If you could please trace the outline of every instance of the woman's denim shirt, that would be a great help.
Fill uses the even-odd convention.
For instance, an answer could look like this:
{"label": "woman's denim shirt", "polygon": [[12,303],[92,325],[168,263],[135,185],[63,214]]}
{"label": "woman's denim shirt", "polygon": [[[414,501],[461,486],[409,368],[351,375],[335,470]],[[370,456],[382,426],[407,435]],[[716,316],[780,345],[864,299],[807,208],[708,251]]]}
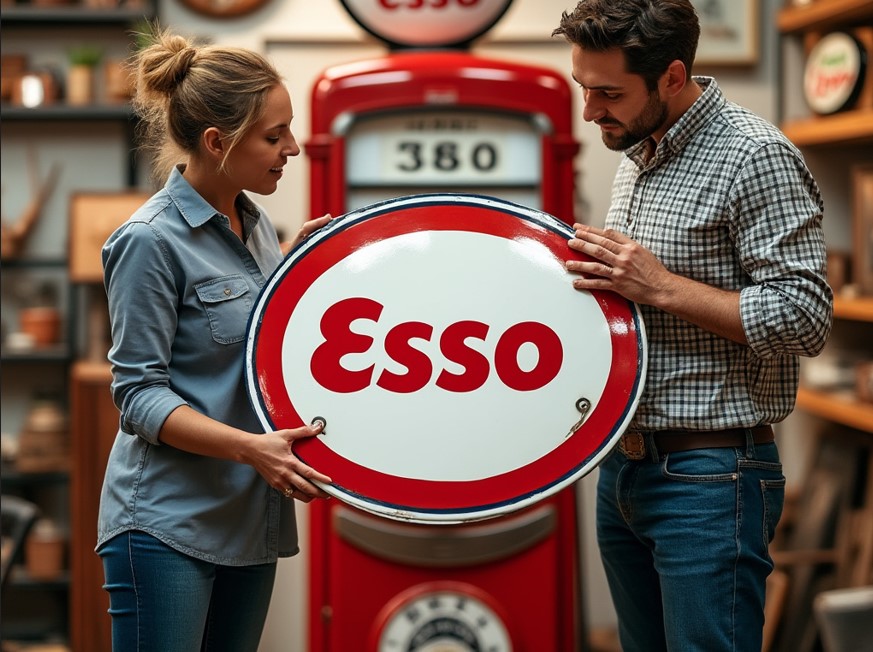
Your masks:
{"label": "woman's denim shirt", "polygon": [[236,201],[243,219],[244,243],[231,231],[227,217],[216,212],[183,178],[181,168],[174,170],[166,184],[106,241],[102,253],[112,335],[112,396],[120,412],[120,427],[108,461],[101,499],[98,527],[98,545],[129,529],[147,532],[179,551],[213,563],[239,565],[266,563],[299,551],[293,501],[282,498],[251,466],[181,451],[158,441],[158,434],[168,414],[184,404],[220,422],[257,434],[264,431],[249,403],[244,375],[248,317],[261,287],[282,258],[275,228],[245,194]]}

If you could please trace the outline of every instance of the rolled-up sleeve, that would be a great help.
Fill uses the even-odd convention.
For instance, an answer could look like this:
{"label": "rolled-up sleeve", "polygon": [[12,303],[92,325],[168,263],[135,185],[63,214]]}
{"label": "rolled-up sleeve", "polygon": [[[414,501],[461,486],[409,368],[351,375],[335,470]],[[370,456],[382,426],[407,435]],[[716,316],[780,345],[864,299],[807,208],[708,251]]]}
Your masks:
{"label": "rolled-up sleeve", "polygon": [[158,436],[165,420],[172,411],[187,402],[171,388],[169,369],[177,320],[178,293],[170,260],[159,234],[148,223],[130,221],[116,232],[106,243],[103,250],[104,280],[107,293],[113,344],[109,354],[113,375],[111,390],[115,404],[120,411],[120,428],[126,433],[138,436],[153,444],[159,444]]}
{"label": "rolled-up sleeve", "polygon": [[782,144],[768,144],[747,160],[732,189],[732,206],[738,216],[736,238],[742,265],[755,284],[741,290],[740,305],[742,321],[750,347],[761,359],[784,355],[814,356],[821,352],[832,328],[833,294],[826,280],[825,241],[822,227],[823,205],[817,186],[797,153]]}

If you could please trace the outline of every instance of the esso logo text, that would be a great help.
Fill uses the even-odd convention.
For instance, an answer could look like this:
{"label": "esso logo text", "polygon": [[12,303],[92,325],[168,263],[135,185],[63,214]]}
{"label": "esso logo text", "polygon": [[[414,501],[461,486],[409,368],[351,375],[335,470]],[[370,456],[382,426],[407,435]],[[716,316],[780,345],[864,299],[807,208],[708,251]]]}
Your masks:
{"label": "esso logo text", "polygon": [[385,9],[390,11],[397,10],[425,10],[429,9],[440,10],[450,10],[454,7],[461,8],[474,8],[478,5],[482,4],[484,0],[378,0],[378,4]]}
{"label": "esso logo text", "polygon": [[[465,320],[451,323],[439,334],[434,333],[434,326],[422,321],[407,321],[391,327],[382,344],[385,355],[406,369],[402,374],[383,369],[374,383],[388,392],[411,393],[425,388],[434,376],[434,363],[426,353],[412,345],[414,341],[428,342],[437,338],[443,359],[461,367],[462,371],[455,373],[441,366],[435,380],[436,387],[451,392],[472,392],[481,388],[489,377],[492,364],[497,375],[506,386],[517,391],[534,391],[542,388],[557,376],[563,362],[563,350],[559,336],[548,326],[537,321],[526,321],[509,326],[497,339],[491,359],[467,343],[468,339],[485,342],[491,329],[488,324],[475,320]],[[325,341],[314,351],[310,366],[313,377],[323,388],[340,393],[360,392],[370,386],[373,380],[375,364],[355,372],[343,366],[342,358],[349,353],[367,353],[373,345],[374,337],[352,331],[352,322],[361,319],[377,323],[385,306],[377,301],[362,297],[343,299],[327,309],[320,324]],[[526,346],[532,345],[539,353],[534,368],[523,369],[519,361],[519,352]]]}

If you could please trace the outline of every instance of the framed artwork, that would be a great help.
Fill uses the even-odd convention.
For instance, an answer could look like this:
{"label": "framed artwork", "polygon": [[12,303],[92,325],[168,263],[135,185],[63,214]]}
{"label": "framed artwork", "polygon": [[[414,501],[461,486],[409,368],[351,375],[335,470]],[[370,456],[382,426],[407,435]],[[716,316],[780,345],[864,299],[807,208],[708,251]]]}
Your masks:
{"label": "framed artwork", "polygon": [[853,201],[853,273],[854,281],[861,293],[867,296],[873,296],[873,165],[860,165],[852,169]]}
{"label": "framed artwork", "polygon": [[69,276],[71,281],[77,283],[101,283],[103,278],[101,251],[103,244],[113,231],[130,217],[132,213],[150,197],[151,193],[140,191],[124,191],[122,192],[79,192],[71,194],[69,213]]}
{"label": "framed artwork", "polygon": [[759,0],[692,0],[700,20],[701,33],[695,62],[697,66],[747,66],[757,63],[759,55],[759,31],[760,17]]}

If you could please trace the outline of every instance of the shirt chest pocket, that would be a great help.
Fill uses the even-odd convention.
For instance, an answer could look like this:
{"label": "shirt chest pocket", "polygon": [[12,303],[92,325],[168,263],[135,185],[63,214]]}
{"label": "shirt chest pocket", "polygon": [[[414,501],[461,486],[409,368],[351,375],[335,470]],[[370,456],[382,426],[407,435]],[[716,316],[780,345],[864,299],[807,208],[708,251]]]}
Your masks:
{"label": "shirt chest pocket", "polygon": [[219,344],[231,344],[239,342],[244,339],[252,304],[251,294],[247,283],[241,275],[230,275],[195,284],[195,290],[208,318],[213,339]]}

